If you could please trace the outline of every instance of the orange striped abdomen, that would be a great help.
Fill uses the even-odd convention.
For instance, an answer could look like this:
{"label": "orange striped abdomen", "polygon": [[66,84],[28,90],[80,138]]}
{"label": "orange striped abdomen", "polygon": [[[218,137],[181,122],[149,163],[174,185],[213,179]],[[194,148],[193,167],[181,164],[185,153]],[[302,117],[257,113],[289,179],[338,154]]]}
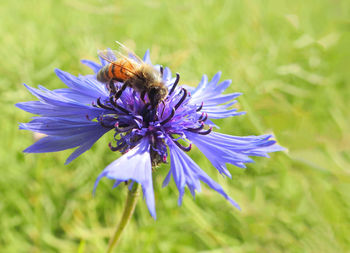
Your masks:
{"label": "orange striped abdomen", "polygon": [[119,81],[124,81],[130,78],[135,70],[135,68],[133,64],[126,60],[122,59],[115,62],[106,65],[102,68],[100,70],[97,74],[97,80],[101,82],[107,82],[111,80],[111,79],[115,79]]}

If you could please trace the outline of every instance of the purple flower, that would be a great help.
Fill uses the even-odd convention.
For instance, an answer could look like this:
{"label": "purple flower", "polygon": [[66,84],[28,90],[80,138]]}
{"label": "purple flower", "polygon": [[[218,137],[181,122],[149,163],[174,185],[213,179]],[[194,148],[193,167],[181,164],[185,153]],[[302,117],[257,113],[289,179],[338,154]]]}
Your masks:
{"label": "purple flower", "polygon": [[[172,175],[179,192],[179,199],[177,203],[181,204],[186,184],[194,197],[196,191],[200,191],[200,180],[225,198],[232,204],[239,209],[238,204],[226,194],[221,186],[210,178],[185,152],[189,152],[194,143],[221,174],[232,177],[226,167],[226,162],[245,169],[245,163],[254,162],[249,156],[261,156],[268,157],[267,153],[284,149],[277,145],[270,135],[240,137],[227,135],[211,131],[215,126],[211,119],[224,118],[244,114],[231,107],[241,93],[221,94],[230,84],[229,79],[219,83],[220,73],[218,73],[210,80],[204,75],[197,88],[183,87],[179,85],[179,74],[173,77],[171,71],[158,65],[152,66],[161,73],[163,82],[167,87],[169,92],[163,103],[155,107],[150,106],[148,96],[142,99],[141,95],[130,87],[126,88],[119,99],[114,96],[123,83],[115,81],[112,87],[96,80],[96,75],[101,68],[108,63],[101,58],[101,65],[84,59],[82,62],[93,70],[96,74],[77,77],[56,68],[56,75],[69,87],[51,91],[41,86],[37,89],[24,85],[28,90],[40,100],[15,104],[21,109],[40,116],[34,118],[30,123],[20,123],[20,129],[29,130],[47,135],[23,151],[33,153],[53,152],[67,149],[76,148],[74,152],[67,158],[66,164],[70,162],[89,149],[102,136],[110,130],[115,131],[114,138],[109,146],[112,151],[118,151],[123,154],[120,158],[108,165],[99,176],[96,181],[94,190],[102,177],[106,177],[115,180],[115,187],[124,181],[130,180],[141,184],[146,203],[152,216],[156,216],[152,177],[152,168],[162,163],[167,163],[170,155],[170,170],[164,181],[163,186],[168,184]],[[144,57],[144,62],[151,65],[148,50]]]}

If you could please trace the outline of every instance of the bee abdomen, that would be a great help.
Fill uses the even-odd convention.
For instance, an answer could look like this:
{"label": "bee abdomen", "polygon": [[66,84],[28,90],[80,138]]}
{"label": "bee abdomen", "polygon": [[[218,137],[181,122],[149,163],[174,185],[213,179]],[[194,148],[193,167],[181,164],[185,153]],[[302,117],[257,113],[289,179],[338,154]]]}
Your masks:
{"label": "bee abdomen", "polygon": [[97,74],[97,80],[101,82],[106,82],[113,78],[114,77],[110,75],[110,68],[114,65],[110,64],[106,64],[108,65],[103,66],[99,71]]}

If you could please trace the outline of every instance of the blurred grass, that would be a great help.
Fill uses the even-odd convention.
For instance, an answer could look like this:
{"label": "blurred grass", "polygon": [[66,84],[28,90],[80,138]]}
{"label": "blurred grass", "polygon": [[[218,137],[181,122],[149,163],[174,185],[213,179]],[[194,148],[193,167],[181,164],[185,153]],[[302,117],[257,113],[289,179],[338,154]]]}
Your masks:
{"label": "blurred grass", "polygon": [[280,144],[288,148],[288,153],[272,154],[272,159],[258,159],[246,171],[230,166],[233,180],[223,179],[195,148],[191,155],[195,161],[239,202],[243,210],[239,213],[221,197],[204,186],[202,191],[194,201],[187,191],[182,208],[177,206],[177,192],[174,184],[162,190],[161,183],[168,169],[164,165],[154,174],[158,221],[151,219],[143,201],[138,204],[135,216],[122,239],[121,252],[349,252],[350,199],[349,174],[350,157],[349,82],[350,36],[349,1],[253,1],[210,0],[200,1],[167,1],[47,0],[5,1],[0,4],[1,23],[0,76],[1,107],[0,189],[2,196],[0,203],[0,252],[104,252],[109,238],[121,213],[126,194],[123,188],[111,189],[112,181],[103,180],[94,199],[91,193],[95,178],[105,166],[115,159],[117,155],[106,148],[109,137],[105,137],[88,152],[67,167],[63,162],[70,152],[34,155],[25,155],[20,152],[33,142],[31,133],[18,131],[17,123],[29,121],[29,115],[15,108],[13,103],[34,99],[21,84],[25,82],[30,85],[42,84],[51,89],[63,87],[52,69],[59,68],[74,74],[91,72],[78,61],[83,58],[96,59],[96,49],[113,47],[115,39],[125,43],[141,54],[150,47],[153,62],[162,64],[181,74],[183,84],[196,85],[204,72],[210,76],[219,70],[223,70],[223,78],[232,79],[233,83],[229,90],[245,93],[238,99],[241,110],[247,111],[247,115],[219,121],[220,131],[236,135],[260,134],[274,132]]}

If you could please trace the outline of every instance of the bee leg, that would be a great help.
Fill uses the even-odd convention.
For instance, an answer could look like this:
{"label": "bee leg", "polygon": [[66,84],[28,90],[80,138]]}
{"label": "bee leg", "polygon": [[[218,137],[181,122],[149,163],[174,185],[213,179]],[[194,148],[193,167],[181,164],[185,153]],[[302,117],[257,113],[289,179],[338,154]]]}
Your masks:
{"label": "bee leg", "polygon": [[144,99],[146,94],[146,90],[144,90],[143,92],[142,90],[140,97],[142,101],[146,104],[145,99]]}
{"label": "bee leg", "polygon": [[128,84],[128,81],[125,81],[121,88],[118,90],[114,96],[116,101],[118,99],[119,99],[123,92],[128,86],[129,82]]}
{"label": "bee leg", "polygon": [[145,108],[146,110],[150,110],[153,109],[153,108],[150,103],[145,103],[144,109]]}
{"label": "bee leg", "polygon": [[107,87],[111,94],[115,94],[116,92],[116,91],[115,87],[114,82],[116,79],[111,79],[109,82],[108,87]]}

